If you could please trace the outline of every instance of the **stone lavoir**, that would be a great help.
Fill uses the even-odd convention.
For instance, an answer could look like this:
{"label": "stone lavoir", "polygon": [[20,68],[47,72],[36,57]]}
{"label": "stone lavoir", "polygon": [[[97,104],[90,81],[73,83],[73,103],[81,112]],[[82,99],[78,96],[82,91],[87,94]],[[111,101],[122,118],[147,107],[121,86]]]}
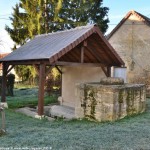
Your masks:
{"label": "stone lavoir", "polygon": [[126,117],[124,116],[128,116],[141,113],[145,111],[146,103],[146,96],[145,85],[141,84],[130,84],[124,83],[123,79],[119,78],[103,78],[100,83],[89,83],[77,84],[76,87],[76,99],[75,114],[75,118],[86,118],[98,121],[114,121]]}

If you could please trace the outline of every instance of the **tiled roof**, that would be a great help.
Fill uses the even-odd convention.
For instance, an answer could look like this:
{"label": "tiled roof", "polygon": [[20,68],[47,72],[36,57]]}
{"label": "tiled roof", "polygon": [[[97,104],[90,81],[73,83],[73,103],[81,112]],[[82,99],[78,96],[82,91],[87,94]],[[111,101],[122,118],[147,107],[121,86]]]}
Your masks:
{"label": "tiled roof", "polygon": [[90,30],[91,28],[91,26],[87,26],[85,27],[81,27],[69,30],[57,32],[46,34],[41,35],[37,36],[32,40],[28,42],[27,43],[16,50],[7,57],[1,60],[25,60],[44,59],[48,59],[59,52],[75,41]]}
{"label": "tiled roof", "polygon": [[150,25],[150,18],[147,17],[133,10],[132,10],[127,13],[127,14],[119,23],[111,32],[107,37],[108,40],[121,26],[130,16],[131,14],[132,16],[132,14],[137,16],[139,19],[139,20],[145,22],[149,27]]}
{"label": "tiled roof", "polygon": [[[66,54],[67,54],[73,49],[78,46],[85,40],[92,36],[92,35],[96,33],[97,39],[95,40],[92,39],[92,43],[93,42],[97,44],[96,46],[95,49],[102,49],[102,53],[106,54],[107,55],[105,59],[112,63],[111,64],[115,63],[115,65],[120,64],[118,65],[123,65],[124,63],[122,60],[101,33],[96,25],[87,25],[89,26],[84,26],[75,28],[73,29],[46,34],[40,35],[31,40],[21,47],[14,51],[4,58],[0,60],[1,62],[24,61],[44,60],[48,60],[51,64],[55,62]],[[100,43],[101,41],[101,45],[97,45]],[[108,53],[110,53],[110,56],[108,56]],[[78,51],[76,48],[76,52]],[[98,54],[102,57],[102,55]],[[109,58],[112,57],[111,59]]]}

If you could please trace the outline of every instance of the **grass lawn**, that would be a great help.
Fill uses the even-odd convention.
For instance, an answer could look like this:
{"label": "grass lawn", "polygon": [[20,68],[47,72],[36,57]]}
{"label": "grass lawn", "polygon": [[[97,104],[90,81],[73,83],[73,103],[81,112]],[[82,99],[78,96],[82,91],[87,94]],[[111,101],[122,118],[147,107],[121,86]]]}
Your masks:
{"label": "grass lawn", "polygon": [[142,114],[127,118],[122,119],[122,120],[110,123],[110,122],[101,123],[91,122],[86,120],[78,121],[80,120],[65,121],[61,120],[51,121],[34,119],[18,113],[15,113],[13,109],[6,109],[6,118],[7,134],[0,137],[0,149],[4,147],[6,148],[10,147],[19,148],[36,148],[58,150],[93,150],[133,150],[131,149],[140,150],[150,150],[150,99],[148,99],[148,107],[146,112]]}
{"label": "grass lawn", "polygon": [[[20,108],[26,106],[37,106],[38,102],[38,89],[36,88],[23,88],[19,89],[15,89],[14,92],[14,97],[8,96],[7,97],[7,101],[9,108],[13,109],[16,108]],[[56,102],[57,99],[56,96],[50,96],[52,97],[46,96],[45,96],[44,100],[44,104],[47,105],[47,104]]]}

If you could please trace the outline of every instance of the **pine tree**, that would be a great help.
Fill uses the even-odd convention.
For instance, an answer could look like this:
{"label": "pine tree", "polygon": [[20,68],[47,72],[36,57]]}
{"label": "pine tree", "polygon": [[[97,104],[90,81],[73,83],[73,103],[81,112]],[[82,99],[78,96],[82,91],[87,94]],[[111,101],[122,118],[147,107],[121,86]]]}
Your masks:
{"label": "pine tree", "polygon": [[108,27],[109,20],[107,14],[109,10],[107,7],[102,7],[102,2],[103,0],[69,0],[64,3],[63,4],[60,15],[60,17],[64,19],[64,25],[65,23],[67,27],[70,28],[78,26],[82,26],[88,24],[89,22],[89,24],[93,23],[92,24],[96,23],[100,28],[103,33],[105,33]]}
{"label": "pine tree", "polygon": [[22,45],[30,38],[27,38],[27,29],[23,24],[24,22],[23,21],[25,17],[26,14],[19,12],[19,6],[17,3],[13,9],[13,13],[11,18],[10,16],[10,20],[13,22],[11,24],[13,28],[10,28],[10,27],[6,25],[5,28],[5,29],[9,34],[11,38],[15,43],[14,47],[16,47],[16,45]]}
{"label": "pine tree", "polygon": [[[65,0],[67,1],[61,0],[20,0],[20,3],[16,5],[13,9],[13,13],[11,18],[10,19],[12,22],[12,28],[6,26],[6,29],[15,43],[18,45],[23,45],[24,43],[38,34],[42,34],[47,32],[51,32],[70,28],[73,28],[77,26],[85,25],[89,23],[97,23],[103,33],[105,33],[108,27],[107,23],[109,22],[107,14],[109,9],[106,7],[102,7],[102,0]],[[22,11],[19,10],[22,9]]]}

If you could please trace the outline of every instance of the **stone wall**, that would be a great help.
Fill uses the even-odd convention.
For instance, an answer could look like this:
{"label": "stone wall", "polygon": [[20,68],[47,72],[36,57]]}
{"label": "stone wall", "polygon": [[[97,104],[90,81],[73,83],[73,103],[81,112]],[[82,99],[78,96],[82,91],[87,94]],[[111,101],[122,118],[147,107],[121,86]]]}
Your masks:
{"label": "stone wall", "polygon": [[100,82],[101,78],[105,77],[105,75],[102,70],[101,67],[97,67],[79,66],[64,66],[62,69],[63,74],[62,75],[62,103],[60,104],[72,107],[75,107],[75,88],[76,83],[94,82]]}
{"label": "stone wall", "polygon": [[145,94],[146,94],[145,90],[145,86],[142,84],[134,84],[114,85],[102,85],[98,83],[90,83],[88,84],[77,84],[76,87],[76,101],[75,114],[76,118],[84,118],[93,119],[97,121],[112,121],[123,118],[126,116],[129,116],[135,114],[141,113],[145,111],[145,104],[146,98]]}
{"label": "stone wall", "polygon": [[121,26],[110,38],[109,41],[119,55],[123,60],[124,61],[127,68],[127,81],[130,83],[139,83],[150,84],[150,58],[149,60],[150,52],[150,35],[149,37],[150,30],[150,26],[141,21],[139,21],[139,18],[135,15],[131,15]]}

